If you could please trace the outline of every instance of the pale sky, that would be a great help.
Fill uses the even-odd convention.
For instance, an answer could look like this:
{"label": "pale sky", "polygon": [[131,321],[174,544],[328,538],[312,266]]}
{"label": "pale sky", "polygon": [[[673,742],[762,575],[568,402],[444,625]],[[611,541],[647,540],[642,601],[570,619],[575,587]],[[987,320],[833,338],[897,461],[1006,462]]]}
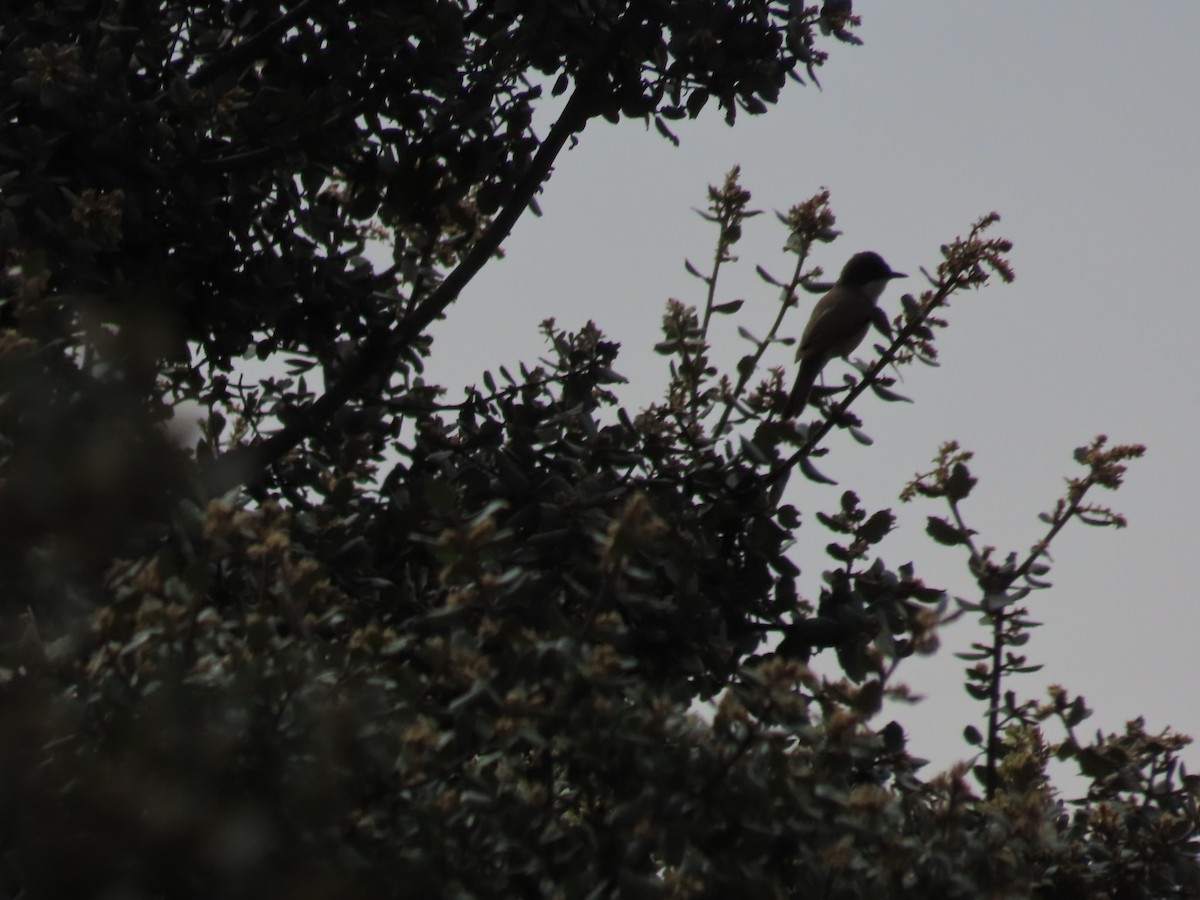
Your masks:
{"label": "pale sky", "polygon": [[[1024,553],[1045,528],[1037,519],[1077,471],[1071,451],[1097,434],[1148,445],[1147,458],[1133,463],[1123,490],[1095,497],[1128,515],[1130,526],[1122,532],[1072,525],[1055,545],[1054,588],[1027,598],[1037,629],[1025,650],[1045,670],[1011,683],[1021,696],[1043,698],[1046,684],[1062,683],[1097,710],[1082,731],[1122,729],[1125,719],[1144,714],[1153,731],[1169,725],[1200,737],[1200,705],[1193,698],[1200,600],[1185,571],[1197,553],[1200,482],[1195,473],[1196,415],[1191,359],[1200,321],[1196,210],[1200,207],[1200,80],[1193,60],[1200,35],[1200,3],[1180,0],[1153,3],[930,0],[914,4],[859,0],[864,47],[836,46],[820,75],[824,90],[790,84],[777,107],[728,129],[715,107],[679,129],[680,149],[635,122],[590,125],[577,148],[563,155],[541,201],[543,218],[524,217],[505,246],[507,259],[489,264],[437,328],[430,378],[457,393],[487,368],[533,360],[544,351],[536,326],[549,315],[571,330],[591,319],[623,347],[617,368],[631,380],[620,393],[631,413],[663,396],[666,362],[652,353],[667,298],[702,304],[701,285],[683,272],[684,257],[706,269],[715,233],[692,212],[731,166],[739,163],[756,209],[783,210],[827,185],[843,237],[812,260],[834,273],[856,250],[875,249],[897,269],[915,274],[938,263],[938,249],[992,209],[1004,217],[995,232],[1013,240],[1017,281],[960,297],[939,340],[941,368],[906,368],[900,390],[916,404],[885,404],[868,394],[855,407],[876,444],[865,449],[839,433],[819,467],[841,483],[830,489],[793,477],[788,498],[807,516],[792,557],[803,568],[801,591],[816,598],[829,535],[812,521],[812,512],[833,509],[843,488],[855,488],[868,508],[892,507],[901,526],[878,550],[892,566],[911,560],[927,582],[973,598],[962,552],[933,545],[923,534],[925,517],[945,510],[928,502],[900,505],[896,495],[947,438],[977,452],[971,469],[982,481],[964,509],[981,542]],[[944,633],[944,651],[930,660],[911,660],[899,676],[927,698],[918,708],[898,710],[915,753],[943,766],[970,753],[960,735],[965,724],[981,725],[982,707],[965,696],[957,652],[987,635],[966,619]],[[746,298],[741,316],[723,321],[714,343],[727,371],[744,351],[736,324],[755,330],[776,311],[777,294],[753,274],[757,263],[783,277],[791,268],[773,215],[753,219],[739,248],[742,265],[723,285],[723,299]],[[884,308],[894,314],[900,293],[922,286],[913,278],[884,294]],[[1200,746],[1184,755],[1199,770]],[[793,313],[796,331],[807,317],[806,309]],[[783,350],[771,364],[791,363]]]}

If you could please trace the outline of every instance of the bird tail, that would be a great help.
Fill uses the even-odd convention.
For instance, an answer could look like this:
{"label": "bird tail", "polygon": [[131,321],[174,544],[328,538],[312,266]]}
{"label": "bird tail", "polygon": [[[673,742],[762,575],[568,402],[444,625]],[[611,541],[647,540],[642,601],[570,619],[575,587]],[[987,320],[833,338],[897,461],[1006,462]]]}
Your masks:
{"label": "bird tail", "polygon": [[795,382],[784,409],[784,418],[795,418],[803,411],[807,403],[810,391],[823,367],[824,361],[818,357],[802,359]]}

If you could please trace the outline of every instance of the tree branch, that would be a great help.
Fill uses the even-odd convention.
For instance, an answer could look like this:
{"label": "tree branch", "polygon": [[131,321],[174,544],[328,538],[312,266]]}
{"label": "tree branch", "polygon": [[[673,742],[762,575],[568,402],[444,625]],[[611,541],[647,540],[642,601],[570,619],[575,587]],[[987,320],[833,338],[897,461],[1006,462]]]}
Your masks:
{"label": "tree branch", "polygon": [[202,485],[209,496],[219,495],[239,485],[257,481],[269,466],[315,433],[372,378],[392,369],[402,350],[412,345],[457,297],[501,245],[550,174],[555,160],[570,138],[587,124],[592,104],[604,82],[604,75],[639,18],[632,8],[619,20],[577,80],[576,89],[539,149],[527,171],[514,187],[511,197],[469,252],[424,301],[397,322],[394,327],[366,341],[357,359],[348,366],[343,377],[266,440],[229,451],[214,461],[202,475]]}
{"label": "tree branch", "polygon": [[252,37],[198,69],[188,80],[188,85],[194,89],[207,85],[225,73],[241,66],[248,65],[260,56],[260,51],[266,46],[284,35],[294,25],[306,17],[315,0],[303,0],[297,6],[268,25]]}
{"label": "tree branch", "polygon": [[801,459],[809,456],[841,418],[843,414],[857,398],[876,382],[880,374],[891,363],[913,335],[922,327],[935,310],[941,307],[958,286],[954,281],[941,285],[919,315],[899,330],[893,342],[825,418],[820,425],[790,457],[774,466],[767,475],[766,482],[770,484],[784,478]]}

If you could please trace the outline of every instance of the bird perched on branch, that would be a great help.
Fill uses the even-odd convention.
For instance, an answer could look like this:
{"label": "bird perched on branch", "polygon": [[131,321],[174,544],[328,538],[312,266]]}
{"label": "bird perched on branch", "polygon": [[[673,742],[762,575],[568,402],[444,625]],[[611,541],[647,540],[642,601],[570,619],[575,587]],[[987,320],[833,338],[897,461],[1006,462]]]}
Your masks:
{"label": "bird perched on branch", "polygon": [[847,262],[834,286],[817,301],[798,346],[796,358],[800,365],[796,380],[784,410],[784,418],[793,418],[803,411],[813,384],[827,362],[835,357],[848,357],[861,342],[878,314],[876,304],[888,282],[893,279],[907,277],[904,273],[894,272],[877,252],[865,251],[856,254]]}

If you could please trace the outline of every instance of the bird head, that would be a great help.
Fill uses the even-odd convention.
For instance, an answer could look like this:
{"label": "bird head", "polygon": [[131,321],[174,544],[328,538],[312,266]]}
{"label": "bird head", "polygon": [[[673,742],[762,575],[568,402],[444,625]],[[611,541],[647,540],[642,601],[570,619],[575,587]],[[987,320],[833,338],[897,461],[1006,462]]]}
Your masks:
{"label": "bird head", "polygon": [[889,281],[896,278],[905,278],[906,274],[893,271],[880,255],[872,251],[865,251],[853,255],[845,265],[838,280],[841,285],[852,288],[865,288],[869,286],[877,286],[879,290]]}

